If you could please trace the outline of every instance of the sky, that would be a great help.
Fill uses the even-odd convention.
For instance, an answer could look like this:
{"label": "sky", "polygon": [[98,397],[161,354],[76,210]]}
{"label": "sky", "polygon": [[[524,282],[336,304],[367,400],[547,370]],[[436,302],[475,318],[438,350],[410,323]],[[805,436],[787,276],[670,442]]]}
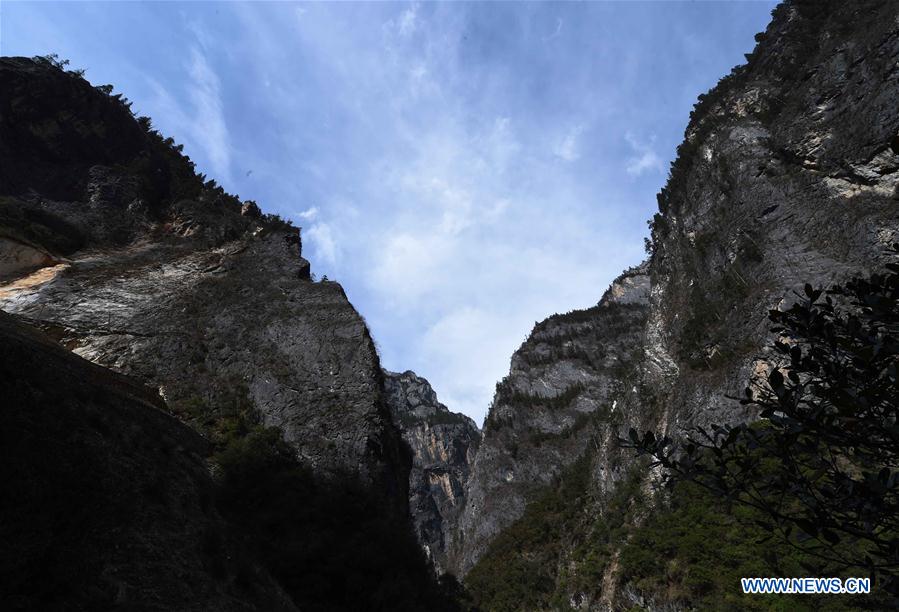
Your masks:
{"label": "sky", "polygon": [[619,272],[642,261],[647,226],[696,99],[743,60],[770,19],[773,2],[414,3],[4,2],[0,2],[0,55],[58,54],[96,85],[110,83],[196,162],[199,170],[232,192],[300,225],[314,274],[339,281],[371,329],[386,369],[412,370],[430,380],[442,402],[482,423],[498,381],[508,373],[511,356],[537,322],[554,313],[593,306]]}

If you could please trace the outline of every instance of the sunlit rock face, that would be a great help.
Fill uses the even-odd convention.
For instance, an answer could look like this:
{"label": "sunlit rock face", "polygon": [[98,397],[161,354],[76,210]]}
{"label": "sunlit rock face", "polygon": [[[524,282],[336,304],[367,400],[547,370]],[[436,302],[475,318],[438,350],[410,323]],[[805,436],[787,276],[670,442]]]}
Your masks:
{"label": "sunlit rock face", "polygon": [[199,175],[177,146],[153,131],[148,120],[137,120],[123,103],[49,63],[23,58],[1,58],[0,63],[0,287],[0,308],[36,323],[81,357],[134,377],[160,392],[174,412],[201,430],[237,407],[249,407],[261,424],[280,427],[304,463],[321,473],[349,472],[378,487],[404,511],[409,461],[385,404],[380,363],[368,329],[337,282],[311,282],[308,262],[300,257],[296,227],[261,213],[254,203],[242,203]]}
{"label": "sunlit rock face", "polygon": [[459,514],[464,505],[466,484],[470,473],[471,464],[480,443],[480,433],[473,420],[461,414],[451,412],[440,402],[427,380],[410,371],[395,373],[385,371],[385,388],[391,413],[412,453],[412,467],[409,478],[409,507],[419,541],[437,571],[447,571],[447,554]]}
{"label": "sunlit rock face", "polygon": [[[634,280],[642,289],[619,326],[603,328],[602,306],[567,315],[556,315],[541,323],[513,357],[509,376],[500,384],[484,428],[484,437],[469,480],[465,506],[450,556],[454,569],[463,576],[477,563],[500,532],[517,518],[552,478],[581,455],[590,455],[591,486],[583,501],[584,517],[603,516],[607,500],[636,460],[616,443],[631,427],[676,436],[693,426],[744,421],[755,417],[727,396],[740,396],[750,376],[762,366],[770,339],[767,311],[788,304],[805,282],[824,286],[883,267],[886,246],[899,240],[899,118],[894,107],[899,95],[898,5],[891,3],[789,2],[778,7],[745,66],[738,67],[697,103],[667,183],[659,196],[659,212],[653,222],[653,254]],[[579,609],[626,609],[631,606],[611,564],[595,586],[558,595]],[[579,534],[562,534],[558,563],[570,577],[580,571],[573,553]],[[628,293],[619,278],[602,301]]]}

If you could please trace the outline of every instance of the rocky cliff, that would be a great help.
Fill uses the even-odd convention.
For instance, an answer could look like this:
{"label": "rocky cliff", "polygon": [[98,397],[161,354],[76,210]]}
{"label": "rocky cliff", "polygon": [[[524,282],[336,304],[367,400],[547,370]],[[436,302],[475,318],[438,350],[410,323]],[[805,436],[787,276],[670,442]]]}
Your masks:
{"label": "rocky cliff", "polygon": [[478,450],[480,439],[480,431],[471,419],[461,414],[451,412],[440,402],[427,380],[408,370],[403,373],[385,372],[387,400],[393,417],[412,453],[412,467],[409,477],[409,507],[419,541],[437,571],[442,573],[448,569],[447,558],[459,514],[464,506],[466,489],[471,463]]}
{"label": "rocky cliff", "polygon": [[[877,269],[885,262],[885,247],[896,240],[899,229],[899,118],[892,103],[899,94],[899,8],[893,3],[788,2],[778,7],[746,64],[735,69],[697,103],[653,221],[652,255],[640,278],[642,304],[623,308],[622,322],[603,330],[602,307],[545,320],[513,358],[510,376],[499,385],[472,474],[453,558],[457,569],[491,601],[514,602],[517,595],[495,590],[524,566],[506,563],[511,550],[536,573],[526,608],[623,609],[653,601],[641,595],[620,581],[618,558],[622,523],[639,524],[643,512],[633,503],[634,495],[647,487],[652,475],[615,441],[631,427],[677,436],[692,426],[748,420],[754,416],[726,397],[740,394],[752,373],[764,367],[768,339],[767,310],[788,304],[802,283],[826,284]],[[542,546],[533,526],[553,530],[554,546]]]}
{"label": "rocky cliff", "polygon": [[[0,600],[4,609],[104,609],[117,604],[129,609],[454,609],[415,542],[407,504],[411,455],[389,411],[383,371],[368,329],[337,282],[313,282],[297,228],[233,196],[199,173],[172,139],[161,136],[146,117],[134,117],[126,100],[106,86],[95,87],[51,58],[0,58],[0,293],[3,382],[7,386],[2,443],[4,483],[12,483],[0,510],[4,547]],[[453,473],[456,456],[438,446],[422,473],[437,473],[439,460]],[[47,338],[19,331],[23,322],[43,331]],[[461,466],[454,485],[459,492],[467,469]]]}
{"label": "rocky cliff", "polygon": [[366,326],[336,282],[310,282],[308,261],[302,259],[296,229],[276,218],[261,216],[255,204],[244,205],[198,175],[171,139],[164,140],[145,118],[134,119],[126,103],[43,61],[6,57],[0,61],[0,270],[8,282],[0,288],[0,307],[49,331],[67,347],[94,362],[128,374],[157,389],[178,414],[213,435],[239,418],[281,428],[302,458],[318,470],[347,469],[377,484],[398,500],[405,500],[408,463],[384,402],[380,364]]}
{"label": "rocky cliff", "polygon": [[457,569],[463,576],[483,553],[487,545],[500,531],[521,516],[527,503],[540,488],[555,479],[566,466],[608,437],[610,431],[601,431],[597,424],[616,420],[621,396],[633,392],[623,374],[643,358],[644,337],[649,298],[649,279],[645,265],[623,273],[611,286],[596,306],[551,317],[537,324],[528,338],[512,357],[510,374],[499,383],[484,429],[484,438],[472,468],[465,508],[460,517],[456,544],[451,552]]}

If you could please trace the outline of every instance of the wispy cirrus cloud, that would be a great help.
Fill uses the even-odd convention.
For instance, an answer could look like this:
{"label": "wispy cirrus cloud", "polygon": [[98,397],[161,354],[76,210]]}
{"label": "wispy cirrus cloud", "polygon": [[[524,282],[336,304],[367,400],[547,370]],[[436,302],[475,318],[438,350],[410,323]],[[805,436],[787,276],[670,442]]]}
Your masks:
{"label": "wispy cirrus cloud", "polygon": [[319,211],[318,207],[312,206],[300,212],[296,213],[296,215],[298,218],[308,222],[314,221],[317,218]]}
{"label": "wispy cirrus cloud", "polygon": [[187,145],[188,151],[199,151],[209,163],[209,175],[225,185],[233,184],[231,160],[233,149],[225,116],[220,80],[207,59],[201,45],[197,44],[189,48],[189,58],[181,68],[186,77],[184,91],[181,95],[155,78],[146,75],[147,81],[155,97],[148,106],[157,109],[165,117],[166,123],[172,130],[177,141]]}
{"label": "wispy cirrus cloud", "polygon": [[191,56],[188,71],[192,84],[188,92],[193,105],[192,128],[190,132],[192,136],[204,149],[216,174],[226,180],[231,180],[231,146],[223,108],[220,80],[205,56],[197,46],[191,50]]}
{"label": "wispy cirrus cloud", "polygon": [[629,132],[624,135],[626,140],[635,155],[627,157],[625,170],[631,177],[637,177],[645,173],[664,173],[665,164],[662,158],[655,149],[654,144],[654,138],[644,141],[638,139],[631,133]]}
{"label": "wispy cirrus cloud", "polygon": [[568,162],[575,161],[580,158],[579,141],[585,130],[584,125],[578,125],[571,128],[566,132],[564,137],[558,142],[554,149],[555,155]]}

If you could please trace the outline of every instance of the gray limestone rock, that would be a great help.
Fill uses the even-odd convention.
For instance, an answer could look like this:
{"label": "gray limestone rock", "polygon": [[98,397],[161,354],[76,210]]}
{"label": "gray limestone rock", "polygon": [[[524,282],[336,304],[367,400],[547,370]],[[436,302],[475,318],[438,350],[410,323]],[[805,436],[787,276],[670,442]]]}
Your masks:
{"label": "gray limestone rock", "polygon": [[472,461],[480,444],[480,433],[473,420],[461,414],[450,412],[438,399],[429,382],[410,371],[401,373],[385,372],[385,385],[387,399],[394,421],[400,429],[403,439],[412,451],[412,467],[409,477],[409,508],[419,541],[437,571],[443,573],[448,569],[447,557],[458,516],[464,506],[466,486]]}

